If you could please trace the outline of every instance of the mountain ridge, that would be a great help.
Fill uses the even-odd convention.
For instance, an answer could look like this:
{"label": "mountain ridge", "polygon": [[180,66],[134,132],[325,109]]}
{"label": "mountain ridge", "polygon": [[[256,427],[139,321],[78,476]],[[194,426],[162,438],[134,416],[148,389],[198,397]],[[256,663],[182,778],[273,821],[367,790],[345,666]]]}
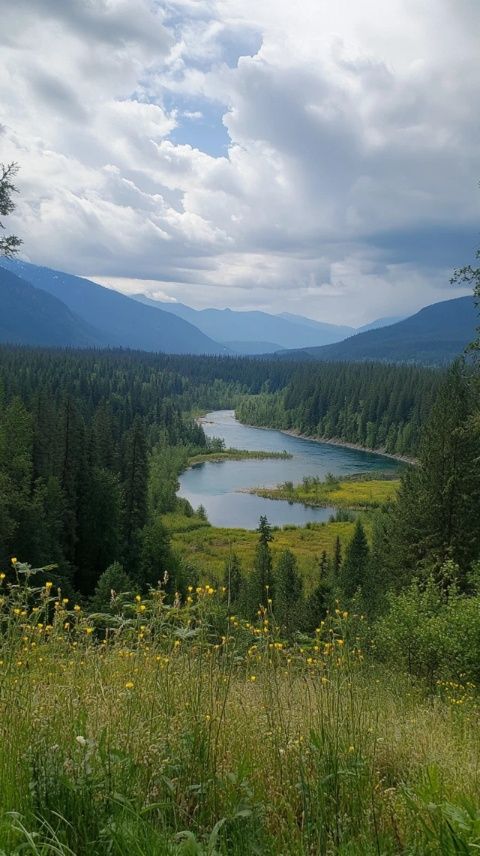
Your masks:
{"label": "mountain ridge", "polygon": [[1,266],[37,288],[56,298],[85,323],[98,330],[105,347],[122,347],[157,352],[201,354],[229,354],[228,348],[207,336],[187,321],[164,311],[150,308],[131,298],[86,279],[53,269],[34,265],[23,261],[2,259]]}
{"label": "mountain ridge", "polygon": [[358,333],[338,343],[317,348],[297,349],[288,353],[280,352],[277,358],[337,361],[353,361],[415,362],[427,365],[441,365],[451,362],[463,352],[465,348],[474,337],[477,323],[474,298],[470,295],[432,304],[423,308],[413,315],[394,324]]}

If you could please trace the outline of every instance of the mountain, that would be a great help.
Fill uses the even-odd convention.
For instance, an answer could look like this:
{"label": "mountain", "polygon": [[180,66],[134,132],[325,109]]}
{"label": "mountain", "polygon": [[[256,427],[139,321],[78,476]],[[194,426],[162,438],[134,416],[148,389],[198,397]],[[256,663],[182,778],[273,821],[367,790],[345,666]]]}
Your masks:
{"label": "mountain", "polygon": [[[276,343],[281,348],[299,348],[323,345],[340,341],[353,332],[353,328],[335,325],[301,318],[301,316],[286,317],[281,315],[274,315],[260,311],[240,311],[228,309],[211,309],[195,310],[181,303],[160,302],[139,294],[135,299],[149,306],[154,306],[178,316],[197,326],[203,333],[222,343],[236,342],[238,346],[244,343],[255,343],[255,348]],[[247,351],[236,351],[242,353],[253,353],[249,347]]]}
{"label": "mountain", "polygon": [[467,296],[438,303],[425,307],[414,315],[392,325],[356,334],[340,343],[317,348],[308,348],[279,354],[279,358],[338,361],[361,361],[370,360],[396,362],[414,362],[429,365],[440,365],[450,362],[462,353],[467,344],[474,338],[478,318],[473,297]]}
{"label": "mountain", "polygon": [[403,320],[408,316],[402,315],[404,316],[392,316],[380,318],[373,321],[356,329],[354,332],[356,334],[367,331],[393,325]]}
{"label": "mountain", "polygon": [[187,321],[161,309],[148,306],[89,280],[58,271],[16,260],[2,260],[2,266],[39,289],[58,299],[84,323],[97,329],[104,346],[129,348],[155,352],[205,354],[228,354],[226,346],[217,343]]}
{"label": "mountain", "polygon": [[283,312],[276,316],[290,321],[298,325],[307,326],[314,329],[324,330],[326,328],[332,328],[335,330],[340,331],[343,338],[353,334],[356,332],[356,328],[350,326],[330,324],[326,322],[322,322],[305,316],[287,312]]}
{"label": "mountain", "polygon": [[67,306],[58,299],[32,285],[4,268],[0,266],[0,343],[84,347],[91,347],[104,345],[100,331],[96,330],[70,311]]}

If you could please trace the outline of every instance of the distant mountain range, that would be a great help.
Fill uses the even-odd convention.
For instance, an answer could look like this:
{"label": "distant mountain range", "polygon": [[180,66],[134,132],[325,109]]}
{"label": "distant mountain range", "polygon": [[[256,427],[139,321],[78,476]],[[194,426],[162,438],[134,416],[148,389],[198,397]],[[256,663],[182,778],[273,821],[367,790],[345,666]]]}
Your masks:
{"label": "distant mountain range", "polygon": [[24,344],[81,347],[121,347],[155,352],[227,355],[276,355],[279,359],[345,361],[378,360],[397,362],[417,362],[431,365],[447,363],[459,355],[473,338],[477,321],[473,298],[463,297],[428,306],[407,319],[382,318],[355,332],[354,328],[325,323],[290,313],[275,315],[259,311],[242,311],[210,309],[196,310],[182,304],[155,301],[144,295],[126,296],[89,280],[17,260],[3,260],[0,264],[0,342]]}
{"label": "distant mountain range", "polygon": [[34,287],[29,283],[7,270],[0,268],[0,341],[18,344],[82,347],[91,347],[101,345],[101,340],[97,331],[69,310],[67,306],[55,297]]}
{"label": "distant mountain range", "polygon": [[[0,313],[5,325],[1,335],[2,341],[19,342],[19,325],[13,315],[9,319],[6,310],[8,301],[12,301],[12,282],[6,276],[7,270],[34,286],[38,293],[38,306],[50,306],[52,297],[70,313],[63,316],[65,323],[58,317],[57,331],[51,329],[51,344],[69,344],[76,347],[79,343],[78,338],[85,339],[85,329],[90,330],[91,343],[103,347],[122,347],[157,352],[203,354],[229,354],[228,348],[211,339],[190,323],[170,313],[144,305],[133,299],[88,280],[44,267],[40,267],[16,260],[2,260],[0,270]],[[22,341],[37,344],[38,335],[35,328],[35,317],[28,325],[26,317]],[[77,316],[79,335],[75,334],[67,320]],[[44,326],[44,337],[48,329]]]}
{"label": "distant mountain range", "polygon": [[354,328],[326,323],[290,314],[274,315],[260,311],[240,311],[228,309],[211,309],[195,310],[181,303],[170,303],[153,300],[142,294],[137,294],[136,299],[145,304],[174,314],[188,321],[217,342],[221,342],[232,351],[242,354],[256,354],[273,352],[282,349],[311,347],[338,342],[355,332]]}
{"label": "distant mountain range", "polygon": [[457,357],[474,338],[478,318],[473,297],[466,296],[430,305],[404,320],[388,326],[359,333],[346,339],[340,343],[317,348],[309,348],[279,354],[280,358],[337,361],[363,361],[414,362],[430,365],[439,365],[448,363]]}

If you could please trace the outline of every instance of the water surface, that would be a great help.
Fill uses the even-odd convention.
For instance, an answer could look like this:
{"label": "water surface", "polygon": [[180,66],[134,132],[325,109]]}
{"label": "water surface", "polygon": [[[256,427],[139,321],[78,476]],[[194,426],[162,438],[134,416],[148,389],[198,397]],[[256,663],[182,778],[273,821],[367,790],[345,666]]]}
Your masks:
{"label": "water surface", "polygon": [[226,527],[257,528],[260,515],[265,514],[272,525],[304,524],[310,521],[327,521],[335,508],[312,508],[282,500],[272,500],[241,492],[250,487],[271,487],[285,481],[300,482],[306,476],[324,477],[329,472],[339,476],[372,471],[391,471],[398,468],[397,462],[381,455],[308,440],[288,435],[276,430],[255,428],[243,425],[235,419],[234,412],[228,409],[207,414],[201,422],[208,437],[222,437],[227,447],[250,450],[286,451],[293,456],[289,459],[278,459],[208,462],[194,466],[181,475],[179,495],[188,499],[194,508],[204,505],[211,525]]}

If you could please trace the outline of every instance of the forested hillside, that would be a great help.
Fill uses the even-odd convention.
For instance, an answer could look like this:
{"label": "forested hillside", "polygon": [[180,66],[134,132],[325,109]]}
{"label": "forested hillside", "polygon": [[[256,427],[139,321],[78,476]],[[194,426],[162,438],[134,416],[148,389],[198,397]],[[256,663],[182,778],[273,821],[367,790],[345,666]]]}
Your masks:
{"label": "forested hillside", "polygon": [[353,335],[341,342],[316,348],[307,348],[300,352],[296,351],[281,357],[288,359],[313,359],[335,361],[361,361],[372,360],[399,363],[419,364],[428,366],[447,365],[459,357],[474,336],[476,321],[475,305],[471,295],[433,304],[425,307],[413,315],[407,318],[379,329],[370,329]]}
{"label": "forested hillside", "polygon": [[442,380],[441,372],[413,367],[403,367],[370,363],[364,364],[326,364],[319,366],[296,367],[285,390],[242,398],[236,410],[237,416],[241,421],[253,425],[291,430],[313,437],[339,440],[372,449],[383,449],[389,453],[414,456],[418,446],[419,436]]}

